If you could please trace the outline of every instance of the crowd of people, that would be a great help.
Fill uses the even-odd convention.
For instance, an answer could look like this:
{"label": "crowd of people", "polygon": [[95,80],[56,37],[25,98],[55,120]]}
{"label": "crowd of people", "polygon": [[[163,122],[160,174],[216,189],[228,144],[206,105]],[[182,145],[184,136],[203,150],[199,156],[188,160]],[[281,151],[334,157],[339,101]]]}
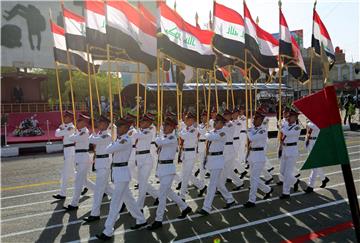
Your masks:
{"label": "crowd of people", "polygon": [[[80,197],[90,189],[94,191],[91,214],[83,220],[91,223],[100,220],[101,203],[104,195],[111,196],[110,209],[102,232],[96,235],[100,240],[110,240],[114,233],[114,226],[122,211],[126,208],[137,222],[130,228],[134,230],[145,228],[155,230],[162,227],[167,198],[176,203],[181,211],[178,218],[182,220],[195,210],[187,204],[189,183],[197,188],[199,197],[205,197],[202,207],[197,209],[196,213],[205,216],[211,213],[214,196],[218,191],[225,200],[224,210],[235,206],[235,199],[224,184],[228,183],[234,184],[232,190],[237,191],[244,187],[245,176],[249,175],[250,187],[248,200],[244,202],[244,208],[255,207],[257,191],[261,190],[264,200],[271,197],[273,189],[270,185],[273,180],[274,167],[266,155],[268,139],[269,120],[266,107],[262,106],[256,111],[248,130],[246,123],[245,109],[241,107],[231,110],[225,109],[221,114],[215,109],[201,112],[199,124],[195,113],[187,112],[179,122],[176,114],[167,111],[163,123],[156,127],[154,114],[148,113],[141,116],[139,126],[136,127],[136,117],[130,114],[119,118],[112,125],[109,118],[103,115],[99,116],[96,123],[96,131],[89,132],[88,126],[91,118],[81,113],[74,127],[73,115],[70,111],[65,112],[64,121],[56,131],[56,136],[63,137],[64,151],[64,165],[62,173],[60,193],[52,196],[58,200],[66,200],[68,183],[75,165],[75,181],[74,192],[71,202],[65,209],[69,211],[78,210]],[[290,199],[291,187],[294,192],[299,190],[299,174],[296,165],[299,155],[298,145],[301,129],[298,123],[298,112],[292,108],[284,108],[280,128],[281,136],[279,148],[280,171],[278,185],[282,186],[282,193],[279,198],[285,200]],[[157,205],[155,221],[149,225],[143,214],[147,194],[154,198],[153,205]],[[313,169],[305,192],[312,193],[317,177],[322,181],[321,187],[325,187],[329,180],[320,169]],[[313,123],[308,122],[305,146],[310,151],[320,131]],[[159,179],[159,188],[156,189],[149,179],[155,167],[155,176]],[[95,184],[86,177],[92,165],[96,175]],[[136,199],[129,187],[133,179],[139,194]],[[94,159],[89,154],[89,144],[94,145]],[[181,171],[177,171],[176,163],[181,163]]]}

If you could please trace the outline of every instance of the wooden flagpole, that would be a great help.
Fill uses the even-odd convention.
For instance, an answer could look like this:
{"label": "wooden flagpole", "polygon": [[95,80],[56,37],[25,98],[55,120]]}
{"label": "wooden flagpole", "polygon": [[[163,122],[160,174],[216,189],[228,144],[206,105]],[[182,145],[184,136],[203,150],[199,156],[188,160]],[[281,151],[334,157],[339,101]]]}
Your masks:
{"label": "wooden flagpole", "polygon": [[245,48],[245,59],[244,57],[245,61],[245,106],[246,122],[246,129],[247,131],[249,127],[248,120],[248,116],[249,118],[248,113],[248,87],[247,70],[247,51]]}
{"label": "wooden flagpole", "polygon": [[226,96],[226,109],[229,109],[229,91],[230,83],[229,79],[227,79],[227,83]]}
{"label": "wooden flagpole", "polygon": [[309,80],[308,89],[309,95],[311,94],[312,90],[312,77],[313,61],[314,51],[312,47],[310,49],[310,67]]}
{"label": "wooden flagpole", "polygon": [[218,96],[217,83],[216,76],[216,72],[215,65],[212,73],[211,71],[211,79],[213,74],[215,89],[215,98],[217,111],[219,112],[219,103]]}
{"label": "wooden flagpole", "polygon": [[91,74],[90,76],[91,71],[90,64],[89,59],[90,61],[89,46],[87,43],[87,54],[88,64],[87,62],[88,68],[88,78],[89,92],[90,108],[90,112],[91,122],[92,132],[95,132],[94,123],[93,105],[92,91],[91,78]]}
{"label": "wooden flagpole", "polygon": [[279,64],[278,81],[279,85],[278,89],[279,93],[279,104],[278,111],[279,109],[278,120],[278,129],[279,127],[278,134],[278,138],[280,142],[281,137],[280,136],[281,130],[280,132],[281,125],[282,107],[282,59],[280,53],[279,55]]}
{"label": "wooden flagpole", "polygon": [[107,44],[107,54],[108,72],[107,77],[108,81],[109,97],[110,117],[110,121],[112,125],[113,121],[113,108],[112,101],[113,103],[112,96],[112,85],[111,76],[110,72],[111,72],[110,53],[110,46],[111,45]]}
{"label": "wooden flagpole", "polygon": [[249,103],[250,112],[250,116],[251,120],[253,116],[252,102],[253,104],[252,93],[252,82],[251,71],[251,67],[249,70],[249,77],[248,81],[249,79],[248,85],[249,83],[248,87],[249,85],[249,97],[250,105]]}
{"label": "wooden flagpole", "polygon": [[258,79],[256,79],[255,82],[255,91],[254,95],[255,99],[254,97],[255,102],[254,105],[255,107],[254,108],[255,113],[257,109],[257,91],[258,85],[257,87]]}
{"label": "wooden flagpole", "polygon": [[62,102],[61,92],[60,85],[58,66],[57,62],[55,62],[55,66],[56,78],[57,86],[59,101],[59,107],[61,118],[61,122],[64,123],[63,111]]}
{"label": "wooden flagpole", "polygon": [[119,106],[120,116],[123,117],[123,113],[122,100],[121,94],[122,86],[122,81],[120,77],[119,76],[120,73],[119,69],[119,65],[116,65],[117,69],[116,75],[117,77],[117,82],[118,80],[117,84],[118,90],[119,102]]}
{"label": "wooden flagpole", "polygon": [[232,109],[235,109],[235,100],[233,87],[232,76],[232,68],[233,67],[229,66],[229,76],[230,74],[229,78],[231,87],[231,91],[232,105]]}
{"label": "wooden flagpole", "polygon": [[136,78],[136,82],[137,94],[136,99],[137,113],[136,126],[139,127],[140,110],[140,63],[137,63],[137,69]]}
{"label": "wooden flagpole", "polygon": [[147,79],[150,79],[150,75],[151,75],[149,71],[147,71],[144,76],[145,76],[144,83],[144,114],[146,114],[147,110],[147,88],[146,90],[147,84]]}
{"label": "wooden flagpole", "polygon": [[164,83],[166,78],[166,74],[164,70],[162,70],[162,74],[161,87],[161,94],[160,98],[161,96],[160,105],[160,122],[163,123],[164,117]]}
{"label": "wooden flagpole", "polygon": [[199,70],[200,69],[196,68],[196,115],[197,113],[196,118],[197,124],[199,124],[199,111],[200,113],[199,108]]}
{"label": "wooden flagpole", "polygon": [[160,120],[160,51],[158,48],[157,53],[157,132],[161,131],[160,130],[160,125],[161,127]]}
{"label": "wooden flagpole", "polygon": [[98,87],[98,85],[96,77],[95,69],[95,65],[92,65],[93,69],[93,75],[95,84],[95,88],[97,97],[98,108],[99,114],[100,115],[102,114],[101,107],[100,97]]}

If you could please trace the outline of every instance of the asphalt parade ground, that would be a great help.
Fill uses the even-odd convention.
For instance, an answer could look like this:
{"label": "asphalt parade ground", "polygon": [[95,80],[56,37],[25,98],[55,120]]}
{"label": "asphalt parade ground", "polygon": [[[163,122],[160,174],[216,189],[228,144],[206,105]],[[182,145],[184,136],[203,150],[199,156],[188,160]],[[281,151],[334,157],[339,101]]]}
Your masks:
{"label": "asphalt parade ground", "polygon": [[[276,185],[279,166],[276,149],[276,139],[271,139],[268,148],[268,157],[274,165],[274,181],[271,185],[274,189],[272,196],[269,200],[262,200],[262,195],[258,193],[258,200],[255,208],[246,209],[241,206],[248,200],[248,192],[249,178],[245,177],[245,186],[241,190],[232,192],[237,202],[236,206],[226,210],[222,209],[225,204],[220,195],[216,195],[213,205],[213,210],[209,216],[201,216],[192,212],[186,219],[176,219],[180,212],[177,206],[168,200],[167,209],[162,228],[154,231],[149,231],[145,229],[134,231],[129,228],[136,222],[127,212],[121,213],[121,218],[117,221],[114,242],[200,242],[321,242],[355,242],[355,233],[351,223],[351,216],[343,176],[340,166],[334,166],[323,168],[330,181],[325,189],[319,188],[321,182],[317,180],[317,187],[313,193],[305,194],[301,188],[305,188],[310,171],[301,171],[300,191],[292,194],[291,200],[278,200],[281,193],[281,186]],[[101,210],[101,220],[93,223],[84,223],[83,218],[89,215],[92,203],[92,194],[91,190],[81,198],[79,210],[67,213],[61,208],[70,202],[73,188],[69,188],[69,195],[65,201],[56,201],[51,195],[58,192],[60,173],[63,162],[62,154],[55,154],[49,155],[44,154],[2,159],[1,216],[1,242],[96,242],[95,234],[102,232],[108,211],[110,201],[104,198]],[[353,132],[345,132],[348,151],[350,156],[353,175],[358,194],[360,200],[360,140],[359,133]],[[190,186],[187,202],[194,212],[202,206],[204,198],[199,198],[194,187]],[[147,197],[144,212],[148,222],[152,222],[155,217],[156,206],[153,206],[153,198]],[[303,140],[299,145],[301,155],[296,166],[300,168],[306,157]],[[137,190],[131,185],[132,192],[137,197]],[[91,172],[90,179],[94,181],[96,175]],[[153,175],[151,179],[157,188],[156,179]],[[234,186],[228,182],[227,186],[230,191]]]}

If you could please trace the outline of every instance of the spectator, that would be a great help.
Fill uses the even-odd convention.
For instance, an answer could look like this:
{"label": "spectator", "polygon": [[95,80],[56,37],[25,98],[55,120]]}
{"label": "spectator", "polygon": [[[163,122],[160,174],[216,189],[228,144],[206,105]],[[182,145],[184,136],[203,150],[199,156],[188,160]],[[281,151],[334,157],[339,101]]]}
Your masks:
{"label": "spectator", "polygon": [[344,124],[348,124],[346,122],[348,119],[348,123],[350,126],[351,122],[351,116],[355,114],[355,106],[353,98],[351,95],[348,95],[346,98],[344,106],[345,111],[346,111],[344,119]]}
{"label": "spectator", "polygon": [[17,103],[21,103],[23,100],[23,92],[22,88],[18,85],[17,84],[13,91],[13,94],[15,98],[15,102]]}

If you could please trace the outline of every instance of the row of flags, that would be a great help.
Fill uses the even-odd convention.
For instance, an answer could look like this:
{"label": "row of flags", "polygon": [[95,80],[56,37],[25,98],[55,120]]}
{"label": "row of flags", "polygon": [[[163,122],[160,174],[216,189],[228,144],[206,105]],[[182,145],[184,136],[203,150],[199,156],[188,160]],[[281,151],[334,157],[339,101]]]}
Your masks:
{"label": "row of flags", "polygon": [[[216,76],[220,81],[225,80],[230,76],[225,66],[232,65],[239,68],[241,72],[255,80],[259,77],[261,73],[270,74],[279,69],[279,62],[287,67],[288,72],[295,78],[302,82],[308,81],[308,76],[298,43],[291,34],[280,5],[279,14],[280,39],[276,39],[273,35],[261,28],[257,22],[253,19],[245,1],[243,15],[230,7],[214,2],[212,16],[210,13],[208,29],[201,29],[199,25],[194,26],[184,20],[181,15],[162,1],[157,1],[157,14],[153,15],[143,4],[139,3],[135,6],[124,0],[110,0],[106,1],[98,0],[84,0],[85,17],[80,15],[62,6],[62,10],[64,18],[64,29],[51,21],[51,28],[54,38],[54,53],[55,61],[62,63],[69,63],[85,73],[97,72],[102,61],[109,59],[138,62],[145,64],[150,71],[156,70],[158,55],[170,62],[172,69],[165,70],[168,82],[176,82],[176,77],[182,75],[172,75],[172,70],[189,71],[188,66],[208,70],[216,70]],[[312,46],[318,55],[325,55],[330,68],[335,60],[334,49],[329,35],[314,6],[313,21]],[[66,60],[68,52],[70,61]],[[248,73],[243,72],[248,69]]]}

